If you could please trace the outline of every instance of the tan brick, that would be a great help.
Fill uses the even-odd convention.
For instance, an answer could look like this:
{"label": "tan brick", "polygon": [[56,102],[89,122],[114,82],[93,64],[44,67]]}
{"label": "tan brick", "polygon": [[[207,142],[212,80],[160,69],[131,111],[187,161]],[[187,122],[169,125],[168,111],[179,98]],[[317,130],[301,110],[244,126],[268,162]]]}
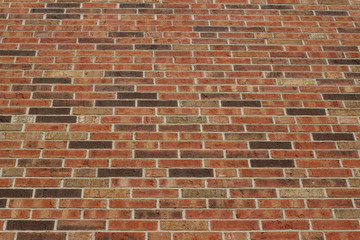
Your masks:
{"label": "tan brick", "polygon": [[124,189],[85,189],[84,192],[84,197],[87,198],[128,198],[130,195],[130,190]]}
{"label": "tan brick", "polygon": [[83,187],[90,188],[105,187],[109,187],[109,180],[107,179],[65,179],[64,182],[64,187]]}
{"label": "tan brick", "polygon": [[45,134],[45,139],[50,140],[84,140],[88,139],[88,133],[82,132],[50,132]]}
{"label": "tan brick", "polygon": [[168,220],[170,221],[160,221],[160,229],[163,230],[184,230],[193,231],[204,230],[208,230],[208,222],[206,221],[184,221],[186,220],[180,221],[172,221]]}
{"label": "tan brick", "polygon": [[280,189],[279,194],[280,192],[280,197],[289,198],[320,198],[325,197],[325,193],[324,190],[320,189]]}

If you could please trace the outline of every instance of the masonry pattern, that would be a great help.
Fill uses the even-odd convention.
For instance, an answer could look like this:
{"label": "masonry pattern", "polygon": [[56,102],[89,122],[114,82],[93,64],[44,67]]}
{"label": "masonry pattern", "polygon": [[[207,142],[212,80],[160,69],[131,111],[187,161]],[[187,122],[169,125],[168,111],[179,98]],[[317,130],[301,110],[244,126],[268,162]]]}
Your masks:
{"label": "masonry pattern", "polygon": [[0,240],[121,240],[258,240],[262,239],[325,240],[360,240],[360,123],[360,0],[0,0]]}

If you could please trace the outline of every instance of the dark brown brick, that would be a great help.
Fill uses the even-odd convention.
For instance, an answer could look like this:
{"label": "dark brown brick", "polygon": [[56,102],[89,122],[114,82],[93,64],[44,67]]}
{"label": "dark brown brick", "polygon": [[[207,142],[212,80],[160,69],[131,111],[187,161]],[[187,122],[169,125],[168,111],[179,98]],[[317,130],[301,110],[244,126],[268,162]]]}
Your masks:
{"label": "dark brown brick", "polygon": [[124,37],[129,38],[140,37],[144,37],[144,32],[109,32],[108,35],[108,37],[113,37],[117,38]]}
{"label": "dark brown brick", "polygon": [[52,8],[78,8],[80,7],[80,3],[69,3],[66,2],[62,3],[47,3],[47,7]]}
{"label": "dark brown brick", "polygon": [[360,33],[360,28],[337,28],[338,32],[341,33]]}
{"label": "dark brown brick", "polygon": [[139,3],[140,4],[134,3],[120,3],[119,7],[122,8],[153,8],[153,4],[149,4]]}
{"label": "dark brown brick", "polygon": [[177,158],[178,156],[178,154],[176,150],[135,150],[135,158]]}
{"label": "dark brown brick", "polygon": [[71,84],[71,78],[33,78],[33,83],[37,83],[42,84],[46,83],[51,84]]}
{"label": "dark brown brick", "polygon": [[348,12],[344,11],[315,11],[316,16],[348,16]]}
{"label": "dark brown brick", "polygon": [[33,193],[33,190],[31,189],[0,189],[0,198],[31,198]]}
{"label": "dark brown brick", "polygon": [[261,107],[261,102],[259,101],[221,101],[222,108],[223,107]]}
{"label": "dark brown brick", "polygon": [[313,139],[315,140],[332,141],[354,141],[355,139],[353,133],[312,133]]}
{"label": "dark brown brick", "polygon": [[265,168],[269,167],[280,168],[284,168],[295,167],[294,160],[290,159],[275,159],[277,160],[269,159],[250,159],[251,167],[255,167],[260,168],[265,167]]}
{"label": "dark brown brick", "polygon": [[227,4],[224,6],[228,9],[259,9],[259,5],[251,4]]}
{"label": "dark brown brick", "polygon": [[142,177],[142,169],[133,169],[129,168],[117,169],[111,168],[113,169],[101,168],[99,170],[98,168],[97,176],[100,177]]}
{"label": "dark brown brick", "polygon": [[156,126],[154,125],[128,125],[124,124],[122,125],[115,125],[115,131],[131,131],[129,132],[137,131],[152,132],[156,131]]}
{"label": "dark brown brick", "polygon": [[286,109],[286,113],[289,115],[326,115],[325,109],[318,109],[302,108],[294,109],[296,108],[292,108],[290,109]]}
{"label": "dark brown brick", "polygon": [[116,44],[118,45],[98,45],[96,46],[97,50],[132,50],[133,48],[133,46],[131,45],[120,45]]}
{"label": "dark brown brick", "polygon": [[261,5],[261,9],[275,9],[279,10],[286,9],[293,9],[293,6],[291,5],[287,5],[283,4],[273,5],[270,4],[266,5]]}
{"label": "dark brown brick", "polygon": [[61,167],[62,165],[62,160],[54,159],[19,159],[18,162],[17,166],[20,167]]}
{"label": "dark brown brick", "polygon": [[95,102],[95,106],[100,107],[118,107],[122,106],[133,107],[135,106],[135,101],[131,101],[117,100],[96,100]]}
{"label": "dark brown brick", "polygon": [[12,118],[11,116],[0,116],[0,123],[10,123]]}
{"label": "dark brown brick", "polygon": [[56,240],[66,240],[66,233],[62,233],[58,232],[57,233],[51,232],[38,232],[40,233],[33,232],[29,232],[25,233],[19,232],[17,236],[16,240],[43,240],[47,239]]}
{"label": "dark brown brick", "polygon": [[168,125],[159,125],[159,131],[164,132],[196,132],[200,131],[200,125],[172,125],[166,124]]}
{"label": "dark brown brick", "polygon": [[316,81],[318,85],[355,85],[355,84],[354,80],[350,79],[317,79]]}
{"label": "dark brown brick", "polygon": [[42,115],[51,115],[56,114],[65,115],[70,114],[70,108],[30,108],[29,113],[29,114],[33,114],[37,115],[41,114]]}
{"label": "dark brown brick", "polygon": [[105,77],[143,77],[143,72],[139,71],[105,71]]}
{"label": "dark brown brick", "polygon": [[265,142],[251,142],[249,143],[250,147],[250,149],[292,149],[291,142],[278,142],[269,141]]}
{"label": "dark brown brick", "polygon": [[182,150],[181,153],[181,158],[223,158],[224,156],[222,151],[218,150]]}
{"label": "dark brown brick", "polygon": [[32,69],[32,64],[0,64],[0,69],[5,69],[12,70],[19,69],[24,70],[28,70]]}
{"label": "dark brown brick", "polygon": [[17,50],[0,50],[0,56],[35,56],[36,52],[37,51]]}
{"label": "dark brown brick", "polygon": [[347,78],[360,79],[360,73],[345,73],[345,77]]}
{"label": "dark brown brick", "polygon": [[175,100],[153,100],[145,101],[139,100],[138,102],[138,106],[141,107],[176,107],[178,106],[178,102]]}
{"label": "dark brown brick", "polygon": [[360,65],[360,59],[329,59],[329,64],[333,64],[346,65]]}
{"label": "dark brown brick", "polygon": [[114,43],[114,40],[110,38],[78,38],[78,42],[81,43]]}
{"label": "dark brown brick", "polygon": [[199,168],[197,169],[169,169],[169,177],[212,177],[214,176],[213,169],[207,169]]}
{"label": "dark brown brick", "polygon": [[69,148],[72,149],[112,149],[112,141],[70,141]]}
{"label": "dark brown brick", "polygon": [[81,15],[79,14],[47,14],[46,17],[46,19],[80,19]]}
{"label": "dark brown brick", "polygon": [[71,99],[73,98],[73,94],[69,92],[34,92],[33,95],[33,99]]}
{"label": "dark brown brick", "polygon": [[181,219],[182,217],[182,211],[180,210],[135,210],[135,219]]}
{"label": "dark brown brick", "polygon": [[229,93],[202,93],[201,95],[201,99],[230,99],[228,98],[233,99],[238,99],[241,97],[237,94]]}
{"label": "dark brown brick", "polygon": [[157,93],[150,93],[144,92],[146,93],[136,92],[120,92],[122,93],[117,93],[117,98],[120,99],[156,99],[158,98]]}
{"label": "dark brown brick", "polygon": [[171,50],[171,45],[169,45],[163,44],[165,45],[157,44],[137,44],[139,45],[135,45],[135,50]]}
{"label": "dark brown brick", "polygon": [[100,220],[59,220],[57,226],[57,230],[101,230],[105,229],[105,225],[106,221]]}
{"label": "dark brown brick", "polygon": [[55,221],[43,221],[25,220],[9,220],[7,221],[6,230],[54,230]]}
{"label": "dark brown brick", "polygon": [[323,95],[323,99],[326,100],[360,100],[360,94],[321,94]]}
{"label": "dark brown brick", "polygon": [[38,198],[80,198],[82,190],[80,189],[36,189],[35,193],[35,197]]}
{"label": "dark brown brick", "polygon": [[220,26],[219,27],[213,26],[194,26],[193,29],[194,31],[203,32],[228,32],[229,30],[229,28],[228,27],[224,27]]}
{"label": "dark brown brick", "polygon": [[7,199],[0,199],[0,208],[5,208],[6,207]]}
{"label": "dark brown brick", "polygon": [[96,85],[95,87],[95,91],[134,91],[134,86],[130,86],[116,85]]}
{"label": "dark brown brick", "polygon": [[77,121],[77,117],[75,116],[37,116],[36,118],[36,122],[39,123],[76,123]]}
{"label": "dark brown brick", "polygon": [[230,27],[230,31],[233,32],[265,32],[265,27]]}
{"label": "dark brown brick", "polygon": [[70,106],[81,107],[79,106],[85,107],[89,107],[93,106],[93,101],[91,100],[53,100],[53,106],[56,107],[61,107]]}
{"label": "dark brown brick", "polygon": [[33,8],[32,10],[31,8],[31,13],[64,13],[65,11],[65,9],[57,9],[41,8]]}

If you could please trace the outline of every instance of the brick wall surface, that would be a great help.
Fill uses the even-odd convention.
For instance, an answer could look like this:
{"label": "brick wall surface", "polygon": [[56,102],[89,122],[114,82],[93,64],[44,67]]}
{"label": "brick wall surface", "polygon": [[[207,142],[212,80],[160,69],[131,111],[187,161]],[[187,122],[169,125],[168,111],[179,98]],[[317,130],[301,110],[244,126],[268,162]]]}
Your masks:
{"label": "brick wall surface", "polygon": [[360,0],[0,0],[0,240],[7,240],[240,240],[280,239],[302,240],[360,240],[360,124]]}

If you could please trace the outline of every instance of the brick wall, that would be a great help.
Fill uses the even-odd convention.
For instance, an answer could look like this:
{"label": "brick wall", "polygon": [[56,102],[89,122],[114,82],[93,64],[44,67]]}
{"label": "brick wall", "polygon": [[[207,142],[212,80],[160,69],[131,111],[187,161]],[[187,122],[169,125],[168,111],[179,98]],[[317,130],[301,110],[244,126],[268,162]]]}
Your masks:
{"label": "brick wall", "polygon": [[255,240],[259,239],[328,240],[360,239],[360,164],[359,155],[360,123],[360,0],[62,0],[0,0],[0,167],[0,240],[118,240],[122,239],[143,240]]}

